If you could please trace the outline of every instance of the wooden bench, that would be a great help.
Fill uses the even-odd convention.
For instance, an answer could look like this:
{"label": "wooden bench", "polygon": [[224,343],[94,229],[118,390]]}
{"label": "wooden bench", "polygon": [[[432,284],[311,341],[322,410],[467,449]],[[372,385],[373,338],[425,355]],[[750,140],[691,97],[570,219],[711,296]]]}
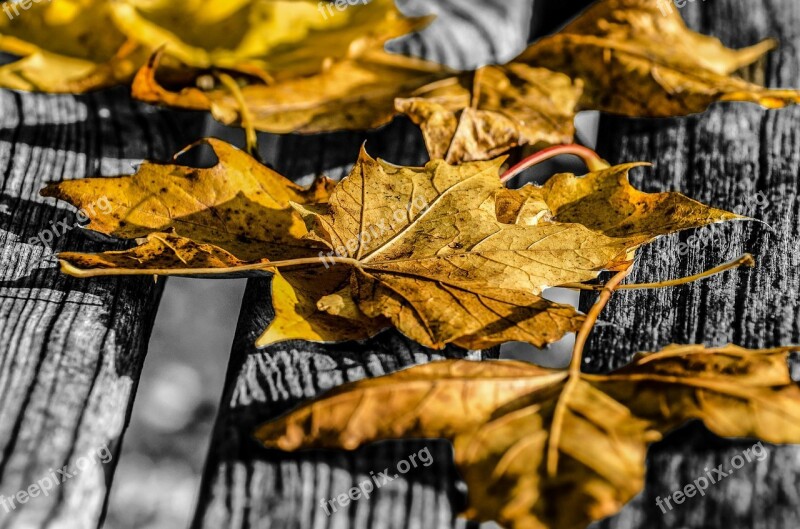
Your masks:
{"label": "wooden bench", "polygon": [[[197,137],[208,121],[205,115],[158,109],[131,102],[123,88],[82,96],[53,96],[0,91],[0,238],[0,494],[8,498],[80,456],[108,445],[113,461],[71,478],[49,494],[5,512],[0,496],[0,529],[100,527],[163,282],[144,278],[76,280],[63,276],[46,260],[47,249],[30,241],[59,222],[75,223],[71,209],[37,195],[43,184],[64,179],[132,172],[131,164],[146,158],[164,160]],[[609,323],[593,335],[589,369],[602,370],[623,363],[634,351],[676,342],[738,343],[751,346],[798,342],[798,177],[800,173],[800,109],[767,112],[749,105],[721,105],[700,117],[654,121],[603,118],[599,152],[611,161],[650,160],[657,169],[636,173],[636,184],[645,190],[676,189],[723,208],[744,204],[756,189],[771,198],[768,211],[747,211],[773,225],[773,235],[756,223],[724,228],[725,244],[713,243],[682,257],[677,245],[689,235],[668,238],[643,251],[633,280],[658,280],[698,271],[747,250],[759,259],[759,268],[669,290],[621,293],[603,316]],[[317,452],[286,454],[259,448],[249,437],[254,425],[347,380],[378,375],[443,356],[494,357],[498,352],[429,351],[392,332],[362,344],[319,345],[295,341],[255,351],[254,336],[270,318],[269,280],[252,280],[248,284],[193,526],[199,528],[439,528],[474,525],[454,517],[466,501],[446,442],[388,442],[351,453]],[[800,452],[795,447],[770,448],[770,459],[743,469],[702,498],[663,515],[654,502],[701,474],[704,466],[725,461],[748,443],[717,440],[698,427],[689,427],[651,450],[647,490],[619,515],[601,524],[616,527],[798,527]],[[435,30],[392,46],[457,66],[509,58],[527,37],[531,5],[527,0],[439,0],[442,21]],[[721,37],[728,45],[741,46],[767,36],[779,36],[783,45],[760,73],[769,84],[800,85],[800,8],[795,0],[717,0],[687,5],[682,11],[695,28]],[[417,129],[402,119],[369,134],[341,133],[310,137],[262,135],[263,157],[286,175],[298,179],[320,172],[341,177],[366,136],[371,153],[400,164],[420,164],[427,158]],[[318,504],[427,445],[435,463],[424,472],[409,472],[346,510],[328,517]],[[534,3],[534,27],[541,33],[552,29],[587,1]],[[54,249],[107,250],[73,229],[54,239]],[[406,7],[421,13],[430,2],[407,0]]]}

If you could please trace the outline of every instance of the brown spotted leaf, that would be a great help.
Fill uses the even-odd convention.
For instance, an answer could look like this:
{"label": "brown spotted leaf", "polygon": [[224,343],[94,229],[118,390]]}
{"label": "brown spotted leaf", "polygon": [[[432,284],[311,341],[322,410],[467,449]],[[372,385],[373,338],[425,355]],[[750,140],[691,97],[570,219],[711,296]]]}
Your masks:
{"label": "brown spotted leaf", "polygon": [[324,178],[318,179],[310,189],[306,190],[261,164],[244,152],[222,141],[209,138],[199,142],[211,147],[218,160],[211,168],[195,168],[179,165],[144,162],[133,176],[71,180],[47,186],[41,194],[66,200],[84,211],[90,218],[89,229],[123,239],[133,239],[172,229],[179,235],[201,243],[213,244],[242,260],[283,259],[313,255],[307,243],[301,240],[307,230],[290,206],[291,202],[324,202],[327,198],[333,183]]}

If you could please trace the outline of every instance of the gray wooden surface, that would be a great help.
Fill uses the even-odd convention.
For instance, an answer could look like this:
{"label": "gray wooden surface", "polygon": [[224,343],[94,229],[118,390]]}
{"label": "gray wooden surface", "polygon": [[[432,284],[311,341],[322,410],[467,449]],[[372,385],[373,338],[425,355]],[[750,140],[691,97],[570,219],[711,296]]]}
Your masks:
{"label": "gray wooden surface", "polygon": [[[768,112],[750,104],[720,104],[704,115],[671,120],[602,119],[599,152],[613,162],[644,160],[655,162],[655,169],[636,170],[632,181],[646,191],[678,190],[704,202],[744,213],[770,224],[743,223],[669,237],[642,251],[638,266],[629,281],[642,282],[685,276],[708,268],[748,251],[754,255],[759,267],[726,274],[693,285],[654,291],[626,291],[618,293],[601,318],[611,325],[600,327],[590,340],[590,371],[604,371],[624,364],[635,351],[656,349],[668,344],[702,342],[718,345],[730,342],[752,347],[800,343],[800,212],[800,107]],[[708,490],[705,497],[692,497],[665,514],[656,504],[656,497],[667,497],[718,465],[731,469],[730,459],[753,445],[753,440],[722,441],[693,424],[650,450],[646,491],[617,516],[597,527],[620,529],[648,528],[717,529],[739,527],[779,529],[800,528],[800,447],[769,447],[769,458],[746,465]],[[681,11],[695,29],[720,37],[729,46],[740,47],[770,36],[781,39],[781,49],[748,74],[775,87],[800,86],[800,3],[795,0],[716,0],[689,5]],[[695,245],[691,251],[682,251],[681,242]]]}
{"label": "gray wooden surface", "polygon": [[[107,176],[133,171],[132,163],[145,158],[164,158],[185,142],[196,118],[147,108],[130,102],[125,90],[114,90],[86,96],[52,96],[0,91],[0,330],[0,528],[44,527],[93,528],[99,524],[142,363],[161,288],[150,279],[74,280],[61,275],[48,255],[63,248],[100,248],[75,229],[75,210],[37,194],[46,182],[97,175]],[[2,501],[53,475],[64,483],[43,494],[33,488],[34,497]],[[52,234],[52,249],[30,240],[46,233]],[[77,472],[75,465],[81,457],[91,457],[92,464]],[[66,474],[57,473],[67,464]]]}
{"label": "gray wooden surface", "polygon": [[[49,96],[0,92],[0,444],[0,529],[38,527],[89,528],[99,526],[161,288],[146,278],[75,280],[57,274],[43,247],[29,241],[53,224],[76,222],[70,209],[37,196],[43,184],[61,179],[132,172],[131,164],[144,158],[163,159],[201,134],[203,117],[145,108],[130,102],[122,89],[85,96]],[[603,118],[599,151],[611,161],[652,160],[657,168],[637,171],[633,182],[647,191],[674,189],[714,205],[739,209],[772,225],[740,224],[700,233],[698,247],[682,256],[680,245],[690,234],[668,238],[643,251],[633,282],[665,279],[696,272],[750,250],[760,267],[669,290],[620,293],[602,317],[609,325],[599,328],[590,342],[590,370],[603,371],[623,364],[636,350],[655,349],[671,342],[737,343],[753,347],[800,341],[797,306],[800,301],[800,251],[798,181],[800,173],[800,108],[768,112],[750,105],[729,104],[697,117],[656,121]],[[363,344],[323,346],[294,341],[257,351],[251,345],[270,317],[269,280],[253,280],[248,286],[194,522],[196,528],[439,528],[469,525],[453,518],[465,500],[447,444],[440,441],[378,444],[350,454],[337,452],[280,453],[263,450],[248,437],[253,426],[344,381],[381,374],[443,356],[491,356],[494,352],[428,351],[389,331]],[[647,489],[617,516],[597,525],[616,529],[752,527],[778,529],[800,527],[800,448],[770,446],[767,460],[747,465],[731,477],[664,515],[655,502],[751,446],[753,441],[722,441],[691,425],[650,450]],[[511,57],[527,36],[531,4],[526,0],[441,0],[439,26],[392,47],[463,67]],[[751,74],[776,86],[800,85],[800,4],[795,0],[717,0],[689,5],[681,11],[697,29],[721,37],[727,45],[742,46],[767,36],[781,37],[783,48]],[[340,133],[311,137],[262,137],[262,155],[278,169],[301,182],[319,171],[341,178],[365,135]],[[329,518],[318,501],[343,493],[359,481],[427,447],[435,459],[431,468],[411,472]],[[400,164],[421,164],[426,158],[418,130],[403,120],[367,135],[369,152]],[[2,501],[65,466],[76,476],[50,492],[6,513]],[[535,27],[551,29],[579,0],[538,5]],[[73,230],[54,239],[54,250],[101,248]],[[112,461],[73,473],[75,460],[107,446]],[[407,0],[408,11],[421,15],[428,2]]]}

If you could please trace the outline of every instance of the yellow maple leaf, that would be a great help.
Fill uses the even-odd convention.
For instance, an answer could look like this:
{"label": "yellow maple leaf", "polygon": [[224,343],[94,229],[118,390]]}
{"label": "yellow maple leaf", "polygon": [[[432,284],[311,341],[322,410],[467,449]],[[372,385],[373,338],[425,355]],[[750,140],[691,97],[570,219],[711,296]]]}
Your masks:
{"label": "yellow maple leaf", "polygon": [[[366,338],[391,325],[423,345],[440,349],[449,342],[466,348],[483,348],[514,340],[542,346],[578,329],[584,318],[574,308],[542,299],[541,292],[548,287],[582,282],[596,278],[602,270],[626,267],[634,249],[658,236],[683,229],[740,218],[673,193],[647,194],[636,191],[627,181],[627,173],[635,164],[610,168],[581,177],[557,175],[542,188],[504,189],[498,175],[503,159],[452,166],[439,159],[421,167],[400,167],[372,158],[363,150],[351,173],[331,190],[328,180],[321,179],[307,191],[254,161],[250,156],[217,140],[206,140],[215,150],[220,163],[208,169],[146,163],[131,177],[71,181],[49,186],[42,194],[63,198],[82,208],[103,196],[110,207],[90,214],[90,229],[125,239],[148,238],[134,249],[96,254],[60,253],[63,271],[78,276],[142,274],[169,275],[248,275],[278,272],[272,287],[276,317],[256,344],[261,346],[292,338],[327,342]],[[530,203],[544,209],[531,213]]]}

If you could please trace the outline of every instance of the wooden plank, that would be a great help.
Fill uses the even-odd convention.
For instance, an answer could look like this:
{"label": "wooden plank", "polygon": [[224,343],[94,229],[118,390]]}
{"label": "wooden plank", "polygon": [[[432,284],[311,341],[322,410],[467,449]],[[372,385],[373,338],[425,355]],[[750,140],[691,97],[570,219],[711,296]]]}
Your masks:
{"label": "wooden plank", "polygon": [[528,23],[535,3],[531,0],[492,0],[481,2],[466,0],[398,0],[397,4],[402,11],[410,15],[435,15],[436,19],[422,32],[388,43],[387,50],[421,57],[459,69],[471,69],[490,63],[505,62],[514,58],[527,44],[530,28]]}
{"label": "wooden plank", "polygon": [[[381,529],[415,527],[430,529],[467,525],[453,519],[465,500],[452,460],[451,446],[441,441],[384,443],[351,453],[319,451],[291,454],[261,449],[249,435],[257,425],[343,382],[383,374],[443,357],[482,357],[496,355],[496,351],[467,353],[454,347],[439,353],[427,350],[391,330],[363,343],[323,345],[294,341],[256,350],[252,344],[271,318],[268,280],[252,280],[248,284],[221,405],[206,466],[194,528],[292,528]],[[516,48],[510,56],[521,50],[527,38],[530,2],[494,0],[477,4],[469,0],[444,0],[435,4],[439,13],[438,25],[397,47],[456,66],[487,62],[500,50]],[[289,177],[307,183],[310,175],[323,172],[337,179],[347,172],[366,136],[369,152],[397,164],[420,165],[428,159],[418,129],[401,118],[380,131],[367,134],[340,133],[309,137],[264,137],[264,158]],[[374,491],[370,499],[358,501],[328,516],[319,501],[333,498],[387,468],[391,476],[399,462],[427,448],[434,462],[427,469],[414,469]],[[454,34],[469,35],[467,48],[458,48]],[[487,30],[465,30],[471,23]],[[491,44],[482,39],[497,39]]]}
{"label": "wooden plank", "polygon": [[[655,162],[655,169],[635,171],[633,183],[646,191],[679,190],[696,199],[761,219],[770,224],[742,223],[665,238],[641,252],[639,263],[630,281],[645,282],[684,276],[710,267],[749,251],[755,256],[759,267],[727,274],[692,285],[654,291],[625,291],[618,293],[601,318],[610,324],[596,329],[590,343],[589,370],[604,371],[625,364],[636,350],[654,350],[671,343],[739,344],[753,348],[800,342],[800,236],[798,228],[800,160],[800,107],[768,112],[750,104],[722,104],[703,115],[671,120],[641,120],[604,118],[600,129],[600,154],[614,162],[645,160]],[[746,464],[732,475],[709,487],[704,497],[695,496],[663,513],[656,503],[720,465],[731,470],[731,459],[753,445],[754,440],[721,441],[696,424],[676,433],[650,451],[646,490],[619,515],[597,526],[609,528],[692,528],[709,527],[794,528],[800,526],[797,485],[800,481],[800,447],[769,447],[767,459]],[[800,6],[795,0],[718,0],[714,2],[690,4],[681,11],[695,29],[721,38],[729,46],[740,47],[770,36],[781,39],[781,49],[749,74],[771,86],[797,87],[800,83]]]}
{"label": "wooden plank", "polygon": [[[75,280],[61,275],[49,255],[63,248],[98,251],[101,247],[78,232],[74,209],[38,195],[44,183],[87,176],[129,173],[142,158],[165,159],[188,140],[183,133],[202,124],[202,117],[155,110],[130,102],[126,88],[82,96],[46,95],[0,91],[0,312],[0,526],[4,529],[42,527],[99,528],[133,397],[161,289],[150,279]],[[31,498],[18,493],[36,484],[52,490],[31,489]],[[108,207],[105,202],[97,201],[97,208]],[[84,457],[89,464],[80,470]]]}

